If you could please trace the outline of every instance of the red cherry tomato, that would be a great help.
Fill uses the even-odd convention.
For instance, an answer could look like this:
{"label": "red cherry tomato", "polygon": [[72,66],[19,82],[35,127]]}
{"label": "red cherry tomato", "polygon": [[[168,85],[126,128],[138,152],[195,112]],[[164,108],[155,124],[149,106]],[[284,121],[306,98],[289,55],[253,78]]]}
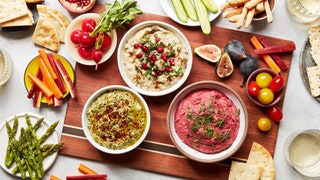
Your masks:
{"label": "red cherry tomato", "polygon": [[272,107],[268,107],[268,115],[272,121],[273,120],[275,122],[280,122],[282,120],[283,116],[282,110],[277,106],[270,106]]}
{"label": "red cherry tomato", "polygon": [[284,79],[279,75],[278,75],[274,77],[271,82],[269,86],[269,87],[274,93],[278,92],[283,88],[284,84]]}
{"label": "red cherry tomato", "polygon": [[257,96],[259,94],[260,88],[258,84],[254,81],[251,81],[248,86],[248,90],[249,94],[253,96]]}

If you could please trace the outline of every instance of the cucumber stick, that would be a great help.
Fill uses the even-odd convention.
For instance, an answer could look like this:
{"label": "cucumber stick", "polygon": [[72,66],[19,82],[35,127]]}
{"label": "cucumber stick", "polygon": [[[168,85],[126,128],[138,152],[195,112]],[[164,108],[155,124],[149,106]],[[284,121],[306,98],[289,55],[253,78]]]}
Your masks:
{"label": "cucumber stick", "polygon": [[215,4],[214,0],[201,0],[202,2],[208,10],[214,13],[218,12],[218,7],[216,3]]}
{"label": "cucumber stick", "polygon": [[187,14],[190,19],[194,21],[198,21],[198,17],[193,4],[192,1],[193,0],[181,0],[182,3]]}
{"label": "cucumber stick", "polygon": [[200,26],[201,26],[202,32],[205,34],[210,34],[211,32],[211,26],[208,14],[208,11],[204,5],[201,1],[202,0],[193,0],[198,17]]}
{"label": "cucumber stick", "polygon": [[189,22],[188,21],[188,16],[181,1],[182,0],[171,0],[173,6],[176,14],[178,18],[178,19],[185,23]]}

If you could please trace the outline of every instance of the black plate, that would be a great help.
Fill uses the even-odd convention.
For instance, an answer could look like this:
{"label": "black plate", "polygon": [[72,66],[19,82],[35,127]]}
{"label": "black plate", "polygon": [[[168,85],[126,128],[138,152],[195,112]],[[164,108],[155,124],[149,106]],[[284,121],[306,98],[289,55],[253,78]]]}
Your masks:
{"label": "black plate", "polygon": [[[305,86],[311,95],[311,92],[308,78],[306,70],[306,67],[316,66],[316,64],[313,59],[310,52],[311,48],[310,42],[308,37],[305,42],[304,46],[300,55],[300,73]],[[319,96],[317,97],[314,98],[319,102],[320,102],[320,97]]]}

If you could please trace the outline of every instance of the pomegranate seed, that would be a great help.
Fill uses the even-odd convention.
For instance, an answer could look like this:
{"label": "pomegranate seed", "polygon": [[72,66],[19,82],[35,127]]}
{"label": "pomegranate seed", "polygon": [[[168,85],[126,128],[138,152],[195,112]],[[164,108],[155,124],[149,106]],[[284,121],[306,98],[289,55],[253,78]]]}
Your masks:
{"label": "pomegranate seed", "polygon": [[170,72],[173,70],[169,67],[165,67],[165,71],[169,73]]}
{"label": "pomegranate seed", "polygon": [[148,69],[148,65],[146,63],[142,63],[142,69],[146,69],[144,70]]}
{"label": "pomegranate seed", "polygon": [[142,48],[142,49],[144,52],[148,52],[149,50],[147,46],[143,45]]}
{"label": "pomegranate seed", "polygon": [[140,52],[137,54],[136,55],[137,58],[141,58],[143,56],[142,52]]}
{"label": "pomegranate seed", "polygon": [[166,54],[162,53],[164,54],[161,54],[161,58],[166,62],[167,60],[167,58]]}
{"label": "pomegranate seed", "polygon": [[175,65],[175,59],[173,58],[171,58],[170,57],[169,62],[171,66]]}
{"label": "pomegranate seed", "polygon": [[159,53],[163,53],[164,51],[164,47],[163,46],[159,46],[157,49],[158,54]]}
{"label": "pomegranate seed", "polygon": [[139,43],[135,43],[137,44],[134,44],[134,48],[137,49],[141,48],[142,46],[143,45]]}

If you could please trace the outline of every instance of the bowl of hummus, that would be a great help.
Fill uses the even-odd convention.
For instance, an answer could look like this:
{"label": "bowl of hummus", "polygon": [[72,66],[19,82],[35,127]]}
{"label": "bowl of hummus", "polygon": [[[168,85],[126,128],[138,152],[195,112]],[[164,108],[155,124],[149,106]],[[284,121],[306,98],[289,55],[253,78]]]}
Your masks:
{"label": "bowl of hummus", "polygon": [[102,88],[93,93],[86,102],[82,112],[82,126],[86,137],[92,145],[101,151],[111,154],[122,154],[130,151],[136,148],[142,143],[149,131],[151,122],[150,112],[147,104],[140,94],[128,87],[120,85],[111,85]]}
{"label": "bowl of hummus", "polygon": [[192,66],[193,59],[191,47],[187,39],[181,31],[169,24],[158,21],[146,21],[132,27],[124,36],[120,41],[117,55],[119,71],[123,79],[127,85],[141,94],[149,96],[160,96],[168,94],[174,91],[184,84],[190,73]]}
{"label": "bowl of hummus", "polygon": [[244,103],[239,95],[230,87],[222,83],[214,81],[201,81],[189,85],[184,88],[175,96],[168,109],[167,116],[167,125],[170,137],[177,149],[188,158],[199,162],[208,163],[219,162],[233,155],[241,146],[246,138],[248,126],[248,114]]}

